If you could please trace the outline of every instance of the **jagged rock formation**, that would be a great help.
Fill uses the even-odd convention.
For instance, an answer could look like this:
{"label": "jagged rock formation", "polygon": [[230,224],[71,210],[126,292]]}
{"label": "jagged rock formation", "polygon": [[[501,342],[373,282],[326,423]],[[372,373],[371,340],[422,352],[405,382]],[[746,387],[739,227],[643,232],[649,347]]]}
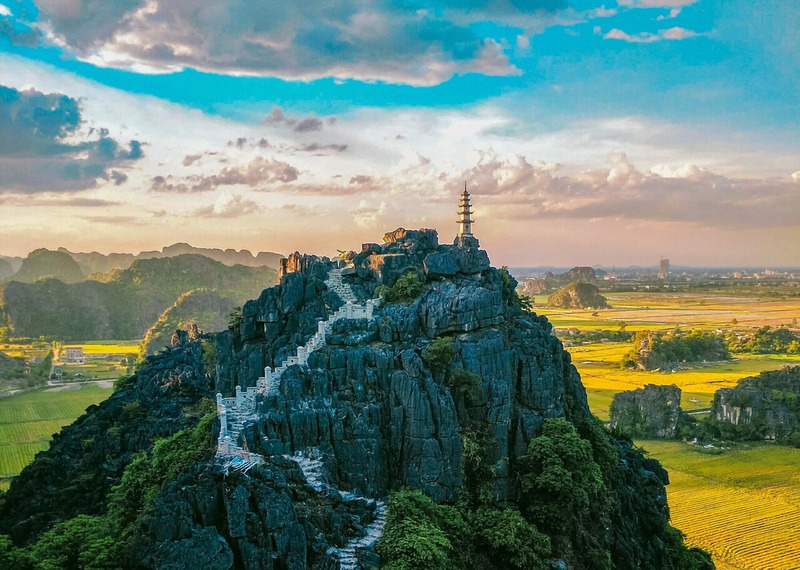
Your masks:
{"label": "jagged rock formation", "polygon": [[[177,346],[157,355],[121,391],[83,418],[19,476],[0,508],[0,533],[11,533],[18,545],[32,540],[49,523],[83,511],[103,512],[109,487],[116,484],[134,446],[108,425],[122,427],[120,405],[138,397],[165,406],[166,415],[149,406],[137,450],[152,442],[156,426],[176,428],[197,423],[177,387],[191,385],[197,399],[218,391],[219,425],[212,437],[219,445],[165,484],[136,520],[125,543],[126,565],[138,568],[273,568],[333,570],[375,567],[379,561],[372,549],[385,524],[385,496],[405,486],[419,489],[438,502],[452,503],[477,491],[466,470],[465,441],[482,437],[481,464],[488,466],[485,498],[495,509],[517,505],[523,495],[521,461],[547,418],[566,418],[599,455],[590,461],[607,486],[607,501],[553,531],[553,563],[559,568],[590,568],[596,558],[617,569],[676,570],[667,535],[666,472],[627,443],[614,441],[593,422],[580,378],[547,319],[519,308],[513,278],[489,265],[488,257],[473,236],[462,236],[452,245],[439,243],[435,230],[398,230],[385,235],[383,244],[365,244],[346,267],[324,258],[293,253],[281,266],[281,282],[243,306],[241,322],[215,336],[216,351],[210,356],[210,338],[192,341],[179,335]],[[52,494],[45,490],[54,473],[75,458],[75,445],[87,434],[94,436],[92,462],[74,466]],[[377,294],[408,286],[409,282],[419,282],[421,291],[396,303],[369,303]],[[478,380],[469,397],[448,381],[449,369]],[[54,505],[55,499],[69,486],[77,487],[83,507]],[[183,373],[176,376],[167,369],[187,359]],[[38,515],[40,505],[46,505],[48,514]],[[444,343],[449,351],[435,352]]]}
{"label": "jagged rock formation", "polygon": [[681,397],[681,389],[674,385],[667,386],[661,385],[648,384],[642,388],[630,391],[626,391],[615,394],[610,409],[610,427],[628,435],[632,437],[659,438],[673,438],[677,436],[678,427],[682,412],[680,405]]}
{"label": "jagged rock formation", "polygon": [[600,309],[609,308],[606,298],[599,293],[599,289],[594,285],[588,283],[574,282],[563,287],[551,295],[547,301],[547,307],[556,308],[589,308]]}
{"label": "jagged rock formation", "polygon": [[156,439],[166,437],[181,429],[193,426],[208,407],[201,405],[201,399],[213,397],[211,380],[204,370],[199,343],[187,344],[151,359],[148,366],[134,376],[125,389],[118,390],[98,406],[90,406],[83,416],[54,436],[49,450],[38,453],[34,461],[15,478],[0,504],[0,534],[8,534],[18,543],[30,542],[55,522],[69,519],[81,514],[97,514],[104,510],[109,490],[119,482],[125,468],[136,454],[150,449]]}
{"label": "jagged rock formation", "polygon": [[735,388],[718,389],[714,396],[711,415],[715,420],[728,423],[746,429],[752,437],[774,440],[785,440],[800,430],[800,366],[786,366],[780,370],[763,372],[757,376],[741,379]]}

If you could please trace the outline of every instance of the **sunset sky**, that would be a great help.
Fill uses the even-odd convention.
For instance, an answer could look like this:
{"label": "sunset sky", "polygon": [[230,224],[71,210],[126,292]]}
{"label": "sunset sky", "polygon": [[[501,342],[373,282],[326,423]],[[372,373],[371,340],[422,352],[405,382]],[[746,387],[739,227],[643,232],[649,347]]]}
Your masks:
{"label": "sunset sky", "polygon": [[800,4],[794,0],[408,0],[291,0],[0,0],[0,254],[23,256],[37,247],[136,253],[182,241],[196,246],[333,255],[337,249],[355,249],[399,226],[438,228],[442,243],[455,236],[457,196],[466,181],[474,199],[475,232],[496,266],[653,265],[664,255],[675,265],[800,267]]}

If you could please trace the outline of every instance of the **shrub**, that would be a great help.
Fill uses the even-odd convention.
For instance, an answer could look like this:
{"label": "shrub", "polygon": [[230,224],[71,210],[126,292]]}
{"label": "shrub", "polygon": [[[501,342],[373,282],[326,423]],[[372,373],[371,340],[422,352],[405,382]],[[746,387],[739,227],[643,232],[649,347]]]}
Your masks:
{"label": "shrub", "polygon": [[443,337],[436,338],[428,347],[423,355],[423,360],[430,370],[435,374],[446,374],[450,369],[455,356],[455,349],[453,348],[451,339]]}
{"label": "shrub", "polygon": [[395,493],[390,497],[385,530],[376,548],[387,567],[395,570],[436,569],[452,569],[469,567],[469,553],[471,549],[471,535],[469,526],[459,512],[453,507],[445,505],[438,505],[420,491],[401,490]]}
{"label": "shrub", "polygon": [[493,561],[500,567],[517,568],[521,570],[545,570],[550,566],[542,560],[549,555],[551,548],[550,538],[538,531],[536,526],[526,521],[519,512],[513,509],[496,510],[483,508],[476,511],[472,521],[472,526],[476,531],[477,546]]}
{"label": "shrub", "polygon": [[604,487],[600,468],[593,458],[593,451],[590,442],[581,438],[573,425],[563,418],[545,419],[542,428],[542,435],[530,441],[526,455],[518,459],[522,503],[526,505],[527,518],[544,529],[559,532],[563,531],[563,521],[568,520],[577,522],[589,509],[591,503]]}
{"label": "shrub", "polygon": [[467,401],[474,401],[480,386],[480,377],[476,374],[463,368],[456,368],[451,370],[446,379],[446,384],[455,395],[461,395],[465,397]]}
{"label": "shrub", "polygon": [[415,270],[412,268],[409,272],[397,279],[394,285],[380,290],[381,296],[386,303],[409,303],[418,298],[424,289],[424,285],[421,281],[419,276]]}

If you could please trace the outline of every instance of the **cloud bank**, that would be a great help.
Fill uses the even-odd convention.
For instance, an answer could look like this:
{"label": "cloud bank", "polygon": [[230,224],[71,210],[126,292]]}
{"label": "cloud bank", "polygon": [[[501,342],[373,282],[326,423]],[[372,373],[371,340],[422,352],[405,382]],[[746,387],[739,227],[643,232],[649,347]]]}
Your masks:
{"label": "cloud bank", "polygon": [[33,89],[21,90],[0,86],[0,192],[17,192],[30,193],[54,191],[76,191],[94,187],[99,180],[111,180],[117,185],[124,184],[128,175],[114,168],[129,165],[143,156],[142,143],[132,139],[126,148],[109,135],[106,129],[84,129],[78,100],[59,93],[46,94]]}
{"label": "cloud bank", "polygon": [[554,13],[569,8],[564,0],[529,0],[525,2],[500,2],[485,0],[466,2],[433,1],[424,5],[383,0],[374,2],[351,0],[322,4],[308,0],[289,2],[252,2],[248,0],[185,0],[177,3],[163,0],[39,0],[40,19],[52,40],[93,64],[154,72],[169,72],[186,67],[221,73],[273,76],[295,80],[334,77],[423,85],[439,84],[456,74],[473,73],[495,76],[520,74],[499,42],[478,32],[479,25],[497,23],[535,28],[538,21],[550,21]]}

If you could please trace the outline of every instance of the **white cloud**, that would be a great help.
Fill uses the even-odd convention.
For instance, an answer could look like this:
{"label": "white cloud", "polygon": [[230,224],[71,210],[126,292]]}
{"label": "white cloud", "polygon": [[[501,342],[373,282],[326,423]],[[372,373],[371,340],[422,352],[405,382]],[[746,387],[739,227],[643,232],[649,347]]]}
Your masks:
{"label": "white cloud", "polygon": [[476,11],[418,10],[398,4],[366,4],[358,0],[346,0],[322,7],[301,2],[263,3],[238,0],[162,2],[155,0],[73,0],[68,5],[58,0],[39,0],[40,18],[51,42],[66,47],[78,57],[99,66],[131,69],[141,73],[168,73],[186,67],[235,75],[274,76],[297,81],[328,77],[424,85],[439,84],[456,74],[474,72],[495,75],[516,75],[520,70],[509,64],[495,40],[477,33],[473,24],[498,18],[511,24],[521,17],[545,21],[538,13],[551,13],[533,2],[530,9],[501,9],[494,7]]}
{"label": "white cloud", "polygon": [[232,193],[226,190],[219,195],[212,205],[198,208],[191,213],[192,216],[196,216],[212,218],[235,218],[260,211],[261,207],[256,202],[244,198],[240,195]]}
{"label": "white cloud", "polygon": [[695,3],[699,0],[618,0],[618,4],[621,6],[633,8],[670,8],[687,6]]}
{"label": "white cloud", "polygon": [[673,19],[677,17],[682,11],[682,7],[677,7],[671,9],[667,15],[661,15],[657,17],[656,21],[662,21],[668,19]]}
{"label": "white cloud", "polygon": [[0,16],[8,16],[6,17],[12,16],[12,13],[8,6],[4,5],[5,4],[0,4]]}
{"label": "white cloud", "polygon": [[619,40],[625,41],[631,43],[649,43],[666,40],[672,40],[674,41],[688,39],[703,35],[687,29],[679,27],[674,27],[665,30],[661,30],[656,33],[642,32],[631,35],[619,29],[615,28],[606,33],[603,37],[604,39]]}
{"label": "white cloud", "polygon": [[791,176],[792,180],[796,182],[800,182],[800,171],[795,171]]}

